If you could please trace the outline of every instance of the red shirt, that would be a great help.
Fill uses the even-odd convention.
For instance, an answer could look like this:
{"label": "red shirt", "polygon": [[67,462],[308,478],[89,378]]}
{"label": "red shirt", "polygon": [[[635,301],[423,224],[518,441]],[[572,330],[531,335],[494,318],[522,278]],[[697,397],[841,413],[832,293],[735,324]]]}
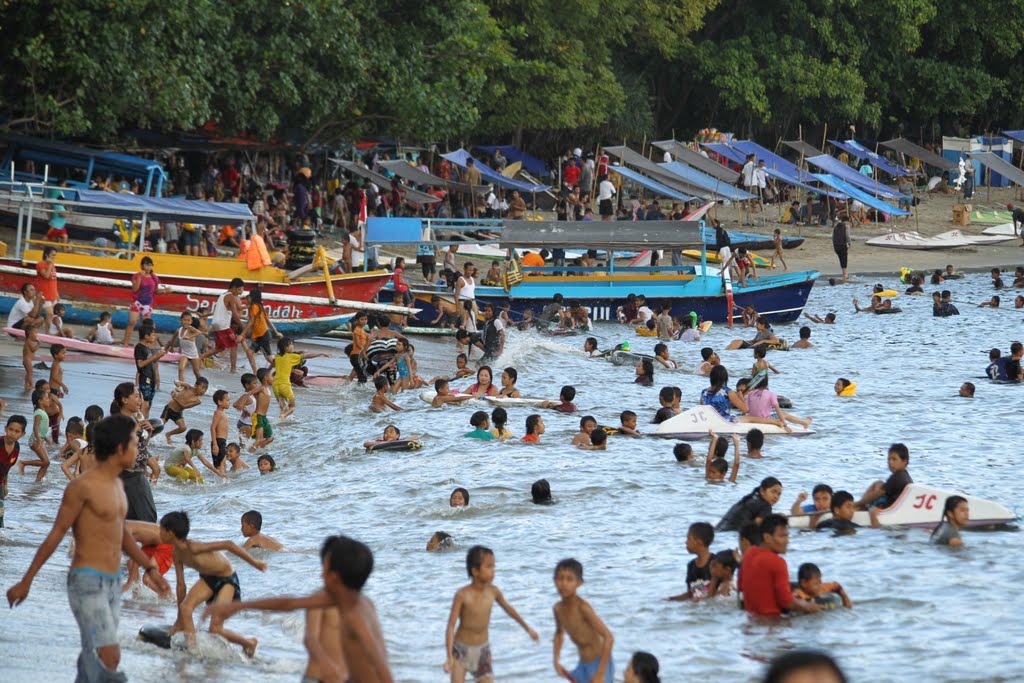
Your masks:
{"label": "red shirt", "polygon": [[[36,267],[38,279],[36,285],[37,290],[41,293],[46,301],[55,303],[58,299],[57,274],[55,265],[40,260]],[[44,275],[44,270],[50,267],[50,273],[49,277]]]}
{"label": "red shirt", "polygon": [[747,550],[742,559],[738,581],[738,590],[742,592],[744,608],[750,615],[780,617],[782,608],[788,608],[794,602],[789,580],[788,567],[783,557],[773,551],[755,546]]}
{"label": "red shirt", "polygon": [[20,444],[16,441],[10,453],[6,449],[4,439],[0,439],[0,488],[6,483],[9,471],[14,465],[18,459],[20,450]]}
{"label": "red shirt", "polygon": [[539,442],[539,436],[532,434],[526,434],[520,441],[527,442]]}
{"label": "red shirt", "polygon": [[577,185],[581,172],[580,168],[574,164],[568,164],[564,171],[564,179],[566,184],[573,186]]}

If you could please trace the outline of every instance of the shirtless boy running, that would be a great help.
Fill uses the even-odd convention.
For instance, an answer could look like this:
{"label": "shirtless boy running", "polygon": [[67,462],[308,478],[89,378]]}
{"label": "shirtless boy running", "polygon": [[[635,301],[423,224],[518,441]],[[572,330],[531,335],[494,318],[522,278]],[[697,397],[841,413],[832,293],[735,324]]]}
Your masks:
{"label": "shirtless boy running", "polygon": [[78,659],[78,680],[125,680],[123,674],[117,674],[120,656],[118,625],[121,600],[120,571],[122,550],[137,563],[147,567],[146,572],[164,597],[170,595],[169,585],[159,573],[156,562],[148,558],[135,542],[125,525],[128,504],[119,474],[134,465],[137,453],[136,421],[126,416],[116,415],[100,421],[93,430],[93,445],[97,464],[67,485],[51,531],[39,547],[24,577],[6,592],[11,608],[27,599],[33,579],[64,538],[69,528],[73,530],[74,544],[73,558],[67,579],[70,606],[79,624],[82,641],[82,651]]}
{"label": "shirtless boy running", "polygon": [[[231,552],[261,571],[265,571],[267,566],[265,562],[253,558],[244,550],[231,541],[203,543],[188,540],[190,522],[186,512],[172,512],[164,515],[160,521],[160,535],[162,543],[174,546],[174,562],[176,574],[176,594],[178,605],[178,616],[168,635],[184,630],[187,646],[195,647],[196,641],[193,613],[200,602],[225,603],[241,599],[240,585],[237,574],[223,551]],[[210,633],[222,636],[231,642],[240,645],[247,656],[254,656],[258,642],[223,628],[222,619],[214,617],[210,624]],[[186,594],[184,572],[185,565],[199,572],[200,579]]]}
{"label": "shirtless boy running", "polygon": [[458,590],[454,597],[446,631],[446,659],[444,671],[451,673],[451,683],[464,683],[467,674],[471,675],[474,681],[488,681],[493,680],[488,630],[492,607],[496,602],[518,623],[524,628],[533,640],[538,641],[539,636],[504,598],[501,592],[493,583],[495,571],[495,557],[491,550],[482,546],[474,546],[467,552],[466,563],[467,571],[472,583]]}

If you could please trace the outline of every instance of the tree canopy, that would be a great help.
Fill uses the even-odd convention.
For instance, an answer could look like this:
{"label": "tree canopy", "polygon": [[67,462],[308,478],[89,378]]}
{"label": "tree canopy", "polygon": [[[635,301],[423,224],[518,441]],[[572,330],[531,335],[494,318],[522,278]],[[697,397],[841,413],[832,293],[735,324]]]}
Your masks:
{"label": "tree canopy", "polygon": [[23,0],[0,3],[0,127],[110,142],[133,129],[194,130],[212,121],[226,132],[246,131],[267,140],[299,129],[308,141],[336,142],[366,135],[389,136],[412,142],[525,135],[548,140],[582,134],[601,137],[688,135],[709,124],[739,132],[791,131],[796,124],[853,123],[877,132],[898,127],[933,126],[951,134],[1024,124],[1022,45],[1024,4],[1014,0],[784,0],[764,4],[743,0],[451,0],[441,3],[388,0],[241,0],[229,3],[195,0],[171,3],[148,0]]}

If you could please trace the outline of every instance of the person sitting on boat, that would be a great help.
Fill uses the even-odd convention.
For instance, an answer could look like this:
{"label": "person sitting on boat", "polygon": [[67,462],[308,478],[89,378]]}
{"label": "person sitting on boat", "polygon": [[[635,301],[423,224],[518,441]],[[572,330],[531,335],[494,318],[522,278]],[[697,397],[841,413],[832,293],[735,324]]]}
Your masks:
{"label": "person sitting on boat", "polygon": [[963,542],[959,532],[969,521],[969,505],[967,499],[958,495],[946,497],[942,520],[939,525],[932,533],[929,540],[931,544],[946,545],[953,547],[961,547]]}
{"label": "person sitting on boat", "polygon": [[498,261],[492,261],[489,269],[481,281],[481,285],[488,286],[503,286],[503,278],[500,265]]}
{"label": "person sitting on boat", "polygon": [[725,350],[747,349],[759,346],[775,346],[781,343],[772,329],[767,319],[763,316],[759,316],[756,321],[755,325],[757,332],[754,338],[749,341],[737,339],[729,343]]}
{"label": "person sitting on boat", "polygon": [[710,386],[702,390],[699,404],[711,406],[724,419],[730,422],[739,422],[769,424],[773,424],[783,428],[788,432],[792,431],[781,418],[775,419],[770,418],[744,415],[737,418],[732,415],[733,408],[742,413],[748,412],[748,406],[741,395],[728,387],[728,371],[724,366],[718,365],[711,369],[709,377]]}
{"label": "person sitting on boat", "polygon": [[754,377],[759,380],[754,388],[749,391],[744,398],[748,408],[748,417],[770,418],[773,411],[782,420],[800,425],[805,428],[809,428],[813,420],[811,417],[804,419],[783,411],[779,403],[777,395],[768,388],[768,376],[766,371],[763,377],[759,374]]}
{"label": "person sitting on boat", "polygon": [[759,317],[755,307],[751,304],[746,304],[742,309],[741,314],[741,318],[744,327],[755,327],[758,316]]}
{"label": "person sitting on boat", "polygon": [[907,469],[909,462],[909,449],[903,443],[892,443],[888,451],[888,466],[891,474],[886,481],[877,480],[870,485],[856,505],[858,509],[879,508],[885,509],[891,506],[900,496],[908,485],[914,483]]}

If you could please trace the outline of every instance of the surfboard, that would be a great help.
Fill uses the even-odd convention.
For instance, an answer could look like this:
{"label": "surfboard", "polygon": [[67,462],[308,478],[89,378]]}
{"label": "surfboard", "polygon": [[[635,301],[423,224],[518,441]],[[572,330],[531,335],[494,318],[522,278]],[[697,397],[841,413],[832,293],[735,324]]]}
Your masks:
{"label": "surfboard", "polygon": [[[103,356],[134,360],[134,346],[124,346],[120,344],[109,345],[93,343],[83,340],[37,333],[36,338],[42,343],[47,345],[62,344],[70,351],[76,351]],[[9,327],[2,330],[6,333],[17,338],[24,338],[25,334],[24,330]],[[177,362],[180,354],[174,353],[167,353],[158,360],[162,362]]]}

